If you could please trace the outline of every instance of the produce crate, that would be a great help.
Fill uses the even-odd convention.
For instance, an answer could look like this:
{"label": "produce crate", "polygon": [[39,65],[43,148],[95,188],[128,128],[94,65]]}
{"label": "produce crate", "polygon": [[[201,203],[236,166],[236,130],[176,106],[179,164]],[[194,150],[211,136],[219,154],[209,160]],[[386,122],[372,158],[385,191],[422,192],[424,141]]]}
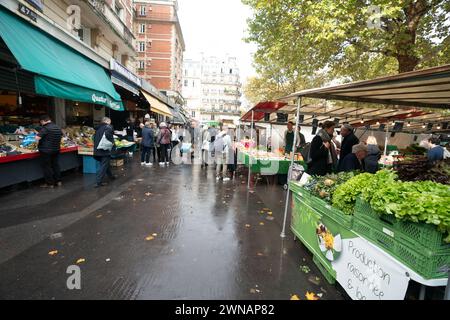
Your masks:
{"label": "produce crate", "polygon": [[395,239],[380,229],[380,225],[366,222],[355,217],[353,224],[353,230],[362,236],[385,250],[420,275],[427,279],[445,278],[449,275],[438,271],[442,266],[450,265],[450,253],[447,249],[434,251],[416,243],[415,247],[411,247]]}
{"label": "produce crate", "polygon": [[96,161],[92,156],[84,155],[83,156],[83,173],[88,174],[95,174],[99,171],[100,167],[100,162]]}
{"label": "produce crate", "polygon": [[311,206],[322,214],[327,216],[331,218],[340,224],[350,229],[352,228],[353,220],[353,215],[346,214],[340,210],[333,207],[330,204],[316,196],[311,196],[310,203]]}
{"label": "produce crate", "polygon": [[124,159],[113,159],[115,160],[111,160],[110,163],[112,167],[120,167],[124,165]]}
{"label": "produce crate", "polygon": [[393,215],[382,214],[381,215],[374,211],[368,203],[362,199],[358,198],[356,202],[354,215],[356,219],[375,226],[393,239],[402,243],[410,247],[416,247],[418,244],[432,251],[447,250],[448,254],[450,254],[450,244],[444,243],[444,234],[438,231],[436,226],[423,223],[418,223],[407,221],[400,221]]}
{"label": "produce crate", "polygon": [[291,191],[295,193],[301,197],[303,201],[322,214],[327,216],[331,218],[335,221],[348,228],[351,229],[353,221],[353,216],[346,214],[340,210],[333,207],[328,203],[320,198],[313,195],[308,191],[301,187],[296,183],[290,182],[289,185]]}
{"label": "produce crate", "polygon": [[94,149],[89,147],[84,147],[78,146],[78,154],[81,155],[90,155],[92,156],[94,152]]}

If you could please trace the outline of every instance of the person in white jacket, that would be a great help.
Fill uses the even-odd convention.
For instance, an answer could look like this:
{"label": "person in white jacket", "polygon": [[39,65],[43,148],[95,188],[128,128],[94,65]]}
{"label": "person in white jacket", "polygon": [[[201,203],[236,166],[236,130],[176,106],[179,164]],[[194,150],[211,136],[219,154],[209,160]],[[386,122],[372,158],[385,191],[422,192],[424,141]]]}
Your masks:
{"label": "person in white jacket", "polygon": [[229,181],[228,173],[227,171],[230,160],[229,152],[232,145],[231,138],[228,132],[228,127],[224,126],[221,132],[217,136],[214,143],[215,154],[216,164],[216,179],[218,180],[223,179],[223,181]]}

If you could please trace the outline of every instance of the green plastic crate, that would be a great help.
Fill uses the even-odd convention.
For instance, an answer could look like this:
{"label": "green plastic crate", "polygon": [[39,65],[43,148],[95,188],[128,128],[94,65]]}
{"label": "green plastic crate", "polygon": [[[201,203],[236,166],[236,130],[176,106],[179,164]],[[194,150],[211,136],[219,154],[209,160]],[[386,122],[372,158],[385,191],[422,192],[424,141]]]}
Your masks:
{"label": "green plastic crate", "polygon": [[346,214],[340,210],[333,207],[325,201],[315,196],[311,196],[310,201],[311,206],[322,214],[329,217],[340,224],[350,229],[352,228],[353,220],[353,216]]}
{"label": "green plastic crate", "polygon": [[368,223],[358,219],[355,219],[353,223],[353,230],[362,236],[385,250],[400,261],[425,278],[430,279],[445,278],[449,274],[438,272],[439,268],[450,265],[450,252],[447,250],[443,250],[433,251],[419,244],[417,244],[413,247],[406,245],[387,234],[385,230],[381,229],[379,225],[375,225],[372,223]]}
{"label": "green plastic crate", "polygon": [[399,221],[392,215],[380,215],[375,211],[371,207],[367,202],[359,198],[356,200],[355,213],[355,218],[363,221],[367,223],[373,224],[390,231],[392,237],[401,242],[411,247],[414,247],[418,244],[433,251],[446,250],[450,253],[450,244],[443,242],[444,234],[437,230],[436,226],[423,223],[416,223],[408,221]]}

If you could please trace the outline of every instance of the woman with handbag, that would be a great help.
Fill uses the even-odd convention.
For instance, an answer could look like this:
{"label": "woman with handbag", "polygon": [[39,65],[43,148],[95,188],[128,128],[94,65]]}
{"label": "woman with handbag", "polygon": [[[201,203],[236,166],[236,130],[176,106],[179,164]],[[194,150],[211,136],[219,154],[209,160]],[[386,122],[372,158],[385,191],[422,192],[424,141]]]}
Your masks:
{"label": "woman with handbag", "polygon": [[113,129],[111,125],[111,119],[104,117],[101,124],[95,128],[96,130],[94,137],[94,159],[100,162],[100,170],[97,171],[96,178],[96,188],[106,185],[103,181],[106,174],[112,180],[117,178],[112,174],[110,166],[111,155],[111,151],[114,145]]}
{"label": "woman with handbag", "polygon": [[160,132],[159,132],[157,141],[160,146],[161,150],[161,157],[159,160],[159,164],[160,166],[164,166],[164,164],[169,165],[169,157],[168,150],[170,149],[171,143],[171,139],[172,135],[165,122],[161,122],[160,125]]}

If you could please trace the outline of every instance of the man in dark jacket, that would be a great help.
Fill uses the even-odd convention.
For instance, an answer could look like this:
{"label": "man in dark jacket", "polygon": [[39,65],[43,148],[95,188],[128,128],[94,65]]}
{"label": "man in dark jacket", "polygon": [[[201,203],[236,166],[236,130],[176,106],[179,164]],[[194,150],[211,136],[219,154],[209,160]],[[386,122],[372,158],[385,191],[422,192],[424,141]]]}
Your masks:
{"label": "man in dark jacket", "polygon": [[102,182],[106,174],[110,179],[114,180],[116,177],[112,174],[110,166],[111,154],[111,150],[98,149],[99,144],[104,134],[107,140],[114,144],[113,128],[112,128],[110,118],[104,117],[101,124],[95,128],[96,130],[94,137],[94,159],[100,162],[100,169],[97,173],[96,178],[96,187],[103,186],[107,184]]}
{"label": "man in dark jacket", "polygon": [[145,165],[150,166],[152,165],[152,162],[150,162],[150,158],[153,153],[153,159],[155,163],[156,161],[155,150],[155,144],[154,142],[155,138],[155,134],[152,128],[151,129],[152,124],[148,120],[145,124],[144,128],[142,128],[142,142],[141,161],[141,165]]}
{"label": "man in dark jacket", "polygon": [[347,172],[354,171],[363,171],[365,170],[365,166],[364,159],[367,157],[368,153],[368,147],[363,143],[359,143],[361,144],[354,145],[352,149],[352,153],[349,154],[342,160],[341,165],[339,171],[343,171]]}
{"label": "man in dark jacket", "polygon": [[38,149],[40,153],[42,161],[43,172],[46,183],[40,187],[48,187],[53,188],[55,185],[62,186],[59,162],[59,157],[62,134],[61,129],[57,125],[53,123],[48,115],[45,115],[40,118],[40,121],[42,128],[36,138],[38,142]]}
{"label": "man in dark jacket", "polygon": [[352,153],[352,148],[353,146],[358,144],[359,143],[359,139],[355,136],[353,127],[349,124],[344,124],[341,128],[341,135],[343,138],[340,148],[340,153],[339,160],[338,171],[341,171],[341,167],[342,163],[346,156]]}

